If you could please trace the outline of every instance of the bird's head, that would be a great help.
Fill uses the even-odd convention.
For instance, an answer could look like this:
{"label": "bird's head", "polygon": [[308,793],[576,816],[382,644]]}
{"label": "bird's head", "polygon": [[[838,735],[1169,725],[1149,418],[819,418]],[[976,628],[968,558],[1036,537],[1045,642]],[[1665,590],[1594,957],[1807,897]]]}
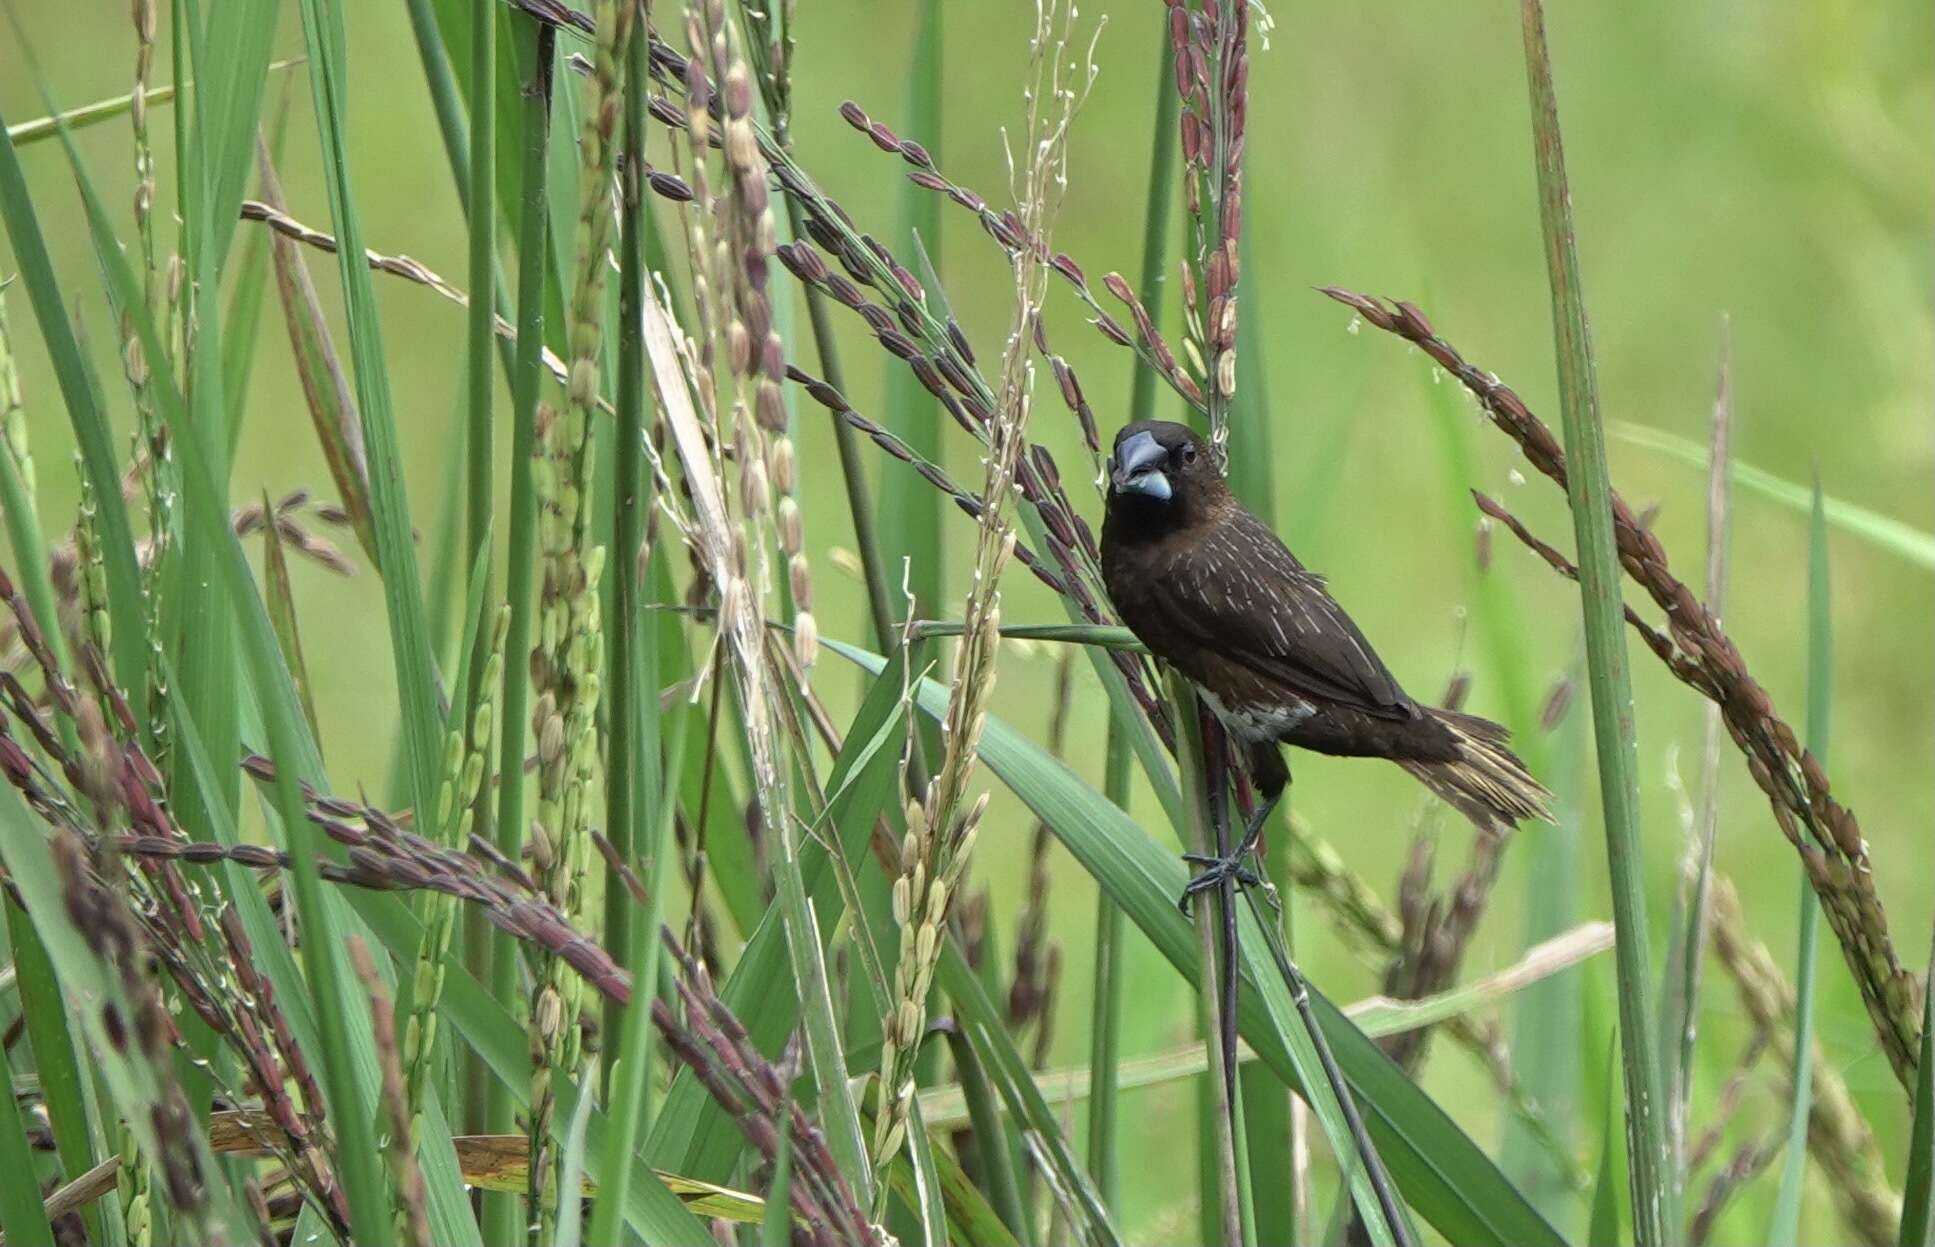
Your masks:
{"label": "bird's head", "polygon": [[1111,517],[1136,520],[1145,525],[1164,528],[1184,523],[1228,492],[1207,442],[1186,425],[1161,421],[1144,421],[1127,425],[1117,433],[1109,462],[1108,508]]}

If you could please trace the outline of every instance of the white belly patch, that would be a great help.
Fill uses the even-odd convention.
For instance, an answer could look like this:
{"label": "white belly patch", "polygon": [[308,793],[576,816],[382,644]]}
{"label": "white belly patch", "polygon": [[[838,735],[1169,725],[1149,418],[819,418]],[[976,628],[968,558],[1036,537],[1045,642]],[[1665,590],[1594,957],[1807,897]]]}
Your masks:
{"label": "white belly patch", "polygon": [[1315,707],[1306,701],[1292,699],[1281,706],[1246,705],[1232,709],[1226,706],[1213,694],[1205,690],[1199,690],[1203,698],[1233,736],[1249,742],[1276,741],[1315,714]]}

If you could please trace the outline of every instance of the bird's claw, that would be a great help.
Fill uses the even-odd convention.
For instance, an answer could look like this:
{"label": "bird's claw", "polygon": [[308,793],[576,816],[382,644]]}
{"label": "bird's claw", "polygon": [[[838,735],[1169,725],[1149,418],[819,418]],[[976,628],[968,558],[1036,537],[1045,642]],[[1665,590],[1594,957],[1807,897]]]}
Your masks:
{"label": "bird's claw", "polygon": [[1189,914],[1194,896],[1230,883],[1244,889],[1267,885],[1245,864],[1247,853],[1239,853],[1227,857],[1216,855],[1190,852],[1183,854],[1183,860],[1204,868],[1189,881],[1178,901],[1178,906],[1185,915]]}

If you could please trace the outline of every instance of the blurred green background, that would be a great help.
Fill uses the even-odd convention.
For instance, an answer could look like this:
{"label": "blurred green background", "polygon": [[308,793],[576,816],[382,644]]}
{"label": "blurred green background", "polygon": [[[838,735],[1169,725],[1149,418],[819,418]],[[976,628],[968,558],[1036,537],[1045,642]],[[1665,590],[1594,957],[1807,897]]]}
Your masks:
{"label": "blurred green background", "polygon": [[[1509,3],[1326,5],[1277,2],[1274,31],[1252,53],[1246,212],[1254,235],[1242,306],[1262,329],[1281,527],[1304,561],[1322,572],[1414,695],[1434,698],[1456,669],[1472,674],[1471,709],[1505,715],[1486,612],[1507,605],[1534,702],[1572,660],[1579,630],[1575,594],[1507,540],[1496,544],[1497,594],[1480,596],[1469,485],[1499,495],[1565,549],[1571,525],[1556,489],[1517,478],[1517,454],[1425,360],[1312,291],[1331,283],[1420,302],[1442,333],[1557,425],[1545,267],[1540,248],[1517,8]],[[1730,316],[1738,457],[1928,531],[1935,461],[1929,296],[1935,36],[1926,4],[1554,4],[1548,15],[1605,415],[1704,440],[1725,318]],[[1935,595],[1930,571],[1837,532],[1833,540],[1835,792],[1861,815],[1903,961],[1921,966],[1931,921]],[[401,4],[365,3],[350,13],[352,170],[368,241],[459,280],[465,268],[462,221]],[[869,231],[893,234],[903,169],[838,120],[844,97],[904,130],[913,6],[862,0],[801,4],[796,129],[803,163]],[[1098,79],[1077,124],[1068,196],[1055,237],[1091,274],[1138,271],[1161,5],[1103,0]],[[339,788],[386,783],[395,713],[379,584],[367,572],[345,582],[299,562],[295,581],[330,766]],[[1022,0],[946,3],[942,166],[998,203],[1006,184],[1001,127],[1017,119],[1031,7]],[[384,278],[379,285],[416,522],[433,549],[461,399],[463,314],[428,292]],[[1805,516],[1739,492],[1727,623],[1751,667],[1798,729],[1804,684]],[[1658,960],[1686,828],[1674,775],[1697,792],[1701,704],[1634,647],[1647,857]],[[1294,757],[1296,809],[1388,898],[1422,806],[1419,790],[1389,767]],[[1195,1126],[1187,1088],[1128,1093],[1123,1225],[1138,1243],[1193,1236],[1194,1186],[1176,1151]],[[233,497],[327,485],[272,301],[262,330]],[[1740,883],[1751,929],[1792,966],[1798,868],[1737,756],[1724,754],[1718,865]],[[23,27],[63,108],[126,91],[134,51],[124,4],[16,0]],[[824,413],[799,407],[806,516],[825,635],[865,639],[840,483]],[[1510,963],[1523,950],[1527,895],[1571,893],[1578,918],[1605,917],[1604,849],[1589,818],[1569,872],[1538,878],[1540,827],[1514,845],[1465,977]],[[1818,1031],[1899,1165],[1907,1111],[1840,958],[1824,931]],[[118,418],[130,421],[108,318],[62,156],[45,144],[23,152],[73,305],[87,326]],[[1006,262],[969,217],[949,207],[934,254],[954,306],[984,357],[998,351],[1012,289]],[[1659,504],[1658,527],[1686,580],[1701,583],[1705,527],[1701,471],[1615,440],[1614,481],[1635,505]],[[1053,860],[1051,934],[1064,950],[1054,1063],[1084,1062],[1094,889],[1066,856]],[[47,515],[72,514],[71,438],[23,295],[9,292]],[[1132,938],[1125,1056],[1191,1039],[1195,1006],[1173,974]],[[1057,289],[1049,323],[1107,428],[1126,404],[1130,357],[1082,326],[1078,305]],[[976,855],[1006,950],[1023,891],[1030,818],[999,793]],[[292,111],[283,174],[292,213],[330,226],[301,69],[279,75]],[[1481,1143],[1501,1138],[1499,1101],[1462,1051],[1436,1046],[1426,1085]],[[998,712],[1038,736],[1050,711],[1053,653],[1012,645],[1002,667]],[[1339,1000],[1374,992],[1377,980],[1307,907],[1299,916],[1298,951],[1319,984]],[[1709,971],[1695,1130],[1745,1035],[1729,986]],[[1080,439],[1047,386],[1033,432],[1056,451],[1077,502],[1099,519]],[[125,206],[134,186],[126,124],[117,120],[79,139],[103,192]],[[1079,665],[1069,761],[1100,784],[1102,698]],[[44,112],[15,33],[0,34],[0,107],[12,124]],[[842,321],[851,397],[879,416],[884,357]],[[1005,620],[1058,620],[1059,608],[1016,570]],[[815,679],[835,708],[850,707],[858,679],[829,656]],[[1772,1193],[1766,1182],[1718,1235],[1752,1238]],[[972,553],[971,529],[949,507],[942,528],[956,575]],[[1611,1015],[1609,963],[1586,975],[1588,1014]],[[964,480],[980,478],[973,447],[948,426],[949,465]],[[1467,832],[1444,823],[1441,875],[1462,862]],[[327,304],[338,305],[334,266],[311,262]],[[1808,1224],[1830,1226],[1824,1191],[1812,1187]],[[1580,1052],[1590,1089],[1604,1047]],[[1580,1131],[1580,1158],[1596,1157],[1597,1133]],[[1460,479],[1455,455],[1469,454],[1478,479]]]}

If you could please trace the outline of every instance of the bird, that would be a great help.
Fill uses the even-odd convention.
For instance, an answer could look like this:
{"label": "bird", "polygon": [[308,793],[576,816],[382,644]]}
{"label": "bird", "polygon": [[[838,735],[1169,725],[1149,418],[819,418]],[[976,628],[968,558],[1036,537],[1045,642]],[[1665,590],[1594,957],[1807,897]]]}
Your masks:
{"label": "bird", "polygon": [[1283,745],[1335,756],[1392,760],[1487,835],[1504,835],[1525,820],[1551,821],[1550,794],[1510,749],[1507,729],[1484,718],[1422,704],[1409,696],[1326,586],[1324,577],[1306,568],[1267,524],[1238,501],[1204,438],[1187,425],[1139,420],[1118,431],[1107,467],[1107,491],[1100,553],[1104,585],[1121,620],[1151,654],[1186,677],[1241,750],[1260,800],[1230,856],[1184,855],[1205,869],[1190,881],[1179,903],[1227,880],[1251,887],[1257,878],[1243,865],[1291,778]]}

